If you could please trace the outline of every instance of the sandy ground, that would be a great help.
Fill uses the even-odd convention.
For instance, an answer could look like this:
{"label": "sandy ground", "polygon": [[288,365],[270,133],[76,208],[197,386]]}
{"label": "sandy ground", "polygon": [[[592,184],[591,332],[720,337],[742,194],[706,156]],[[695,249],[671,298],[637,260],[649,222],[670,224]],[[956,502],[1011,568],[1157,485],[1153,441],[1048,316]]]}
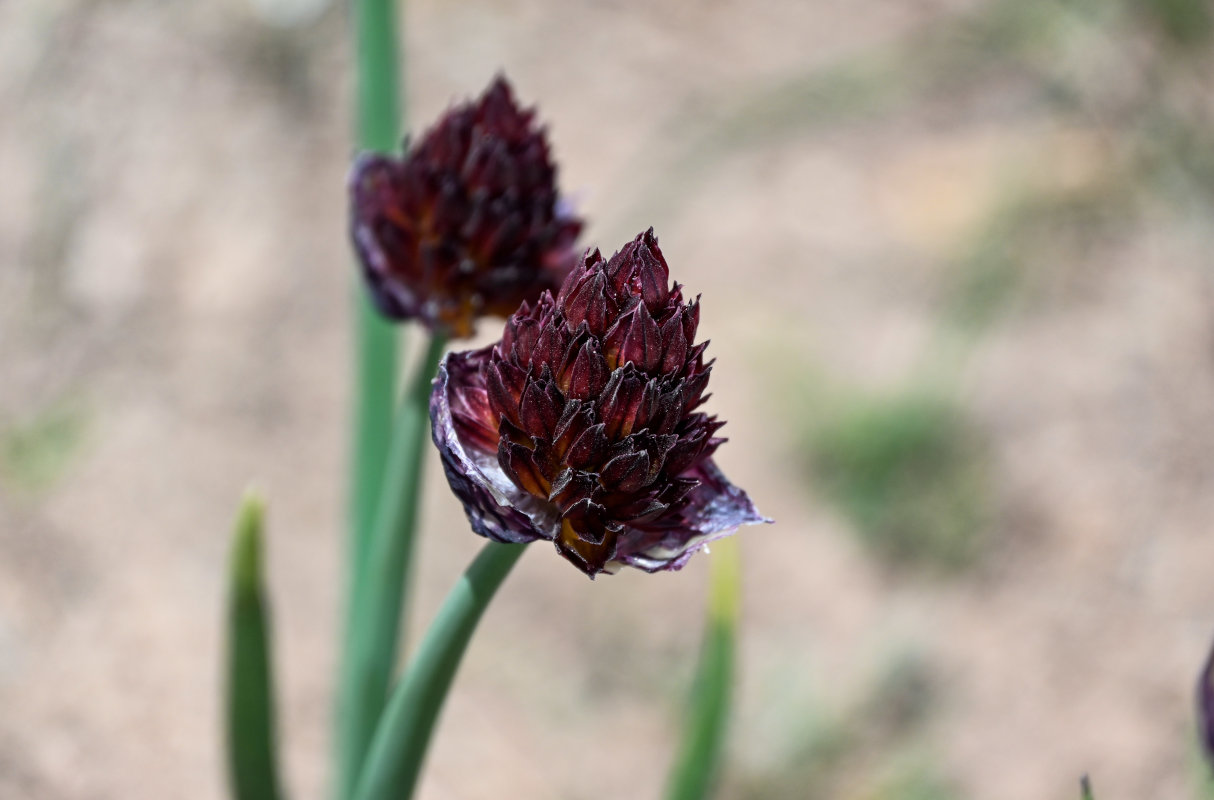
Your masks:
{"label": "sandy ground", "polygon": [[[1010,174],[1062,191],[1099,183],[1127,150],[1109,128],[1057,113],[1036,92],[1046,77],[1018,69],[982,69],[852,110],[796,88],[839,63],[883,64],[909,55],[901,43],[984,7],[964,2],[793,3],[770,0],[659,3],[417,0],[406,14],[410,118],[427,121],[503,67],[549,123],[565,186],[592,220],[585,239],[610,250],[652,223],[680,281],[700,293],[716,365],[712,408],[730,422],[719,463],[779,524],[743,533],[746,583],[742,681],[725,798],[880,797],[886,750],[926,765],[955,796],[987,800],[1075,797],[1078,775],[1092,772],[1102,800],[1195,797],[1190,690],[1214,625],[1214,283],[1201,207],[1136,196],[1133,211],[1080,248],[1045,249],[1024,295],[954,359],[955,396],[988,437],[996,509],[979,562],[952,576],[888,566],[872,556],[815,488],[796,445],[812,407],[799,374],[879,393],[913,380],[939,338],[942,275],[1000,202]],[[238,0],[196,4],[124,0],[0,1],[0,430],[26,431],[49,415],[65,441],[41,473],[0,472],[0,797],[10,800],[222,797],[218,705],[223,572],[232,510],[246,484],[261,486],[270,505],[270,566],[288,782],[296,797],[325,797],[339,596],[351,304],[342,183],[349,156],[349,66],[341,12],[292,26],[272,26]],[[625,574],[591,583],[540,547],[513,574],[469,655],[433,748],[423,798],[636,798],[656,796],[674,746],[678,708],[695,653],[707,558],[674,575]],[[892,662],[910,653],[931,690],[927,719],[830,764],[831,780],[797,787],[808,736],[863,704]],[[430,471],[415,630],[478,546],[436,469]],[[1112,44],[1077,27],[1056,75],[1099,73]],[[1106,75],[1115,95],[1135,72]]]}

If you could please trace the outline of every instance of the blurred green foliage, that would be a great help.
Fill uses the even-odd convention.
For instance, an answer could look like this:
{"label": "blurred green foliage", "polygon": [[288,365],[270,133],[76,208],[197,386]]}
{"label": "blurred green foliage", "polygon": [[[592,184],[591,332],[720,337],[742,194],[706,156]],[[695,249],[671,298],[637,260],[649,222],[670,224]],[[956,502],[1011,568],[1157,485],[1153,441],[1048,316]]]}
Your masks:
{"label": "blurred green foliage", "polygon": [[0,476],[6,484],[20,490],[35,493],[49,489],[63,474],[78,454],[84,441],[87,428],[87,417],[81,404],[73,401],[60,401],[51,404],[28,419],[0,430]]}
{"label": "blurred green foliage", "polygon": [[764,769],[732,770],[737,776],[723,795],[738,800],[800,800],[837,797],[858,800],[953,800],[958,796],[923,742],[938,696],[938,684],[926,661],[913,654],[901,654],[891,659],[858,697],[835,708],[829,703],[807,709],[805,727],[786,738],[793,745]]}
{"label": "blurred green foliage", "polygon": [[810,431],[808,441],[809,459],[822,493],[844,513],[874,552],[891,564],[914,563],[951,569],[967,565],[975,557],[992,503],[981,438],[955,402],[931,393],[913,392],[886,397],[857,397],[820,421]]}
{"label": "blurred green foliage", "polygon": [[1174,43],[1186,48],[1194,48],[1207,44],[1214,29],[1214,17],[1209,0],[1135,0],[1136,4],[1151,18],[1162,32]]}
{"label": "blurred green foliage", "polygon": [[1214,767],[1203,754],[1201,745],[1194,736],[1189,753],[1189,771],[1191,787],[1190,796],[1195,800],[1214,800]]}
{"label": "blurred green foliage", "polygon": [[921,756],[913,756],[892,764],[888,772],[870,793],[862,796],[871,800],[952,800],[957,797],[957,793],[948,782],[944,780],[931,762]]}
{"label": "blurred green foliage", "polygon": [[1130,184],[1117,172],[1076,190],[1027,189],[1013,191],[995,208],[945,275],[944,302],[941,321],[972,337],[984,332],[1023,291],[1030,288],[1033,278],[1056,277],[1059,267],[1082,259],[1061,256],[1064,250],[1078,251],[1102,239],[1130,214],[1133,201]]}

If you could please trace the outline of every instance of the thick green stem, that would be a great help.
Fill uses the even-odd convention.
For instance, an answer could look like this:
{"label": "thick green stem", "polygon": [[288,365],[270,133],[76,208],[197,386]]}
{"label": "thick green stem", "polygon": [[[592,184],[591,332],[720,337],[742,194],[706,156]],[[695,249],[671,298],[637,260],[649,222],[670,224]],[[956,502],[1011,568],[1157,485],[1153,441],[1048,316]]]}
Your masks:
{"label": "thick green stem", "polygon": [[737,541],[727,538],[713,545],[709,612],[703,645],[685,725],[682,745],[666,791],[666,800],[705,800],[712,796],[716,785],[727,733],[735,662],[736,632],[740,602],[740,567]]}
{"label": "thick green stem", "polygon": [[408,800],[412,797],[435,723],[469,641],[486,607],[526,546],[489,542],[452,589],[393,694],[378,727],[354,796],[356,800]]}
{"label": "thick green stem", "polygon": [[274,716],[274,693],[270,654],[268,614],[262,575],[262,505],[256,498],[248,497],[241,507],[234,536],[229,573],[226,738],[230,786],[234,800],[277,800],[281,795],[277,764]]}
{"label": "thick green stem", "polygon": [[429,401],[433,378],[446,340],[437,334],[430,339],[428,351],[418,366],[394,423],[387,471],[362,579],[353,592],[353,611],[343,656],[339,733],[341,739],[340,766],[340,797],[350,797],[387,697],[398,656],[408,588],[421,493],[423,456],[430,438]]}

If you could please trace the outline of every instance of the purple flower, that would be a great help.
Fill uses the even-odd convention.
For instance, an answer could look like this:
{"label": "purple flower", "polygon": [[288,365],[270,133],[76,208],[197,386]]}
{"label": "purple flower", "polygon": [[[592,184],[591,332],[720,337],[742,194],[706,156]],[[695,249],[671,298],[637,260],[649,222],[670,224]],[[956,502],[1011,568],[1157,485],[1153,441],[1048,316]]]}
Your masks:
{"label": "purple flower", "polygon": [[520,109],[505,78],[500,75],[478,100],[450,109],[402,159],[379,154],[362,154],[350,175],[351,233],[369,289],[380,311],[395,320],[417,319],[431,328],[459,338],[472,335],[477,317],[484,315],[508,316],[524,301],[533,301],[545,290],[555,291],[577,259],[573,246],[582,224],[558,197],[556,176],[544,130],[534,124],[535,109]]}
{"label": "purple flower", "polygon": [[595,249],[571,272],[556,297],[546,291],[534,306],[525,302],[508,321],[501,342],[485,349],[449,354],[440,368],[431,402],[433,433],[448,479],[477,533],[500,542],[554,541],[558,552],[591,577],[625,564],[649,571],[679,568],[709,541],[731,534],[739,525],[766,522],[743,491],[730,483],[710,459],[723,440],[715,435],[724,423],[701,411],[712,364],[702,358],[707,342],[696,344],[700,302],[684,302],[680,284],[670,285],[669,270],[651,228],[606,261]]}

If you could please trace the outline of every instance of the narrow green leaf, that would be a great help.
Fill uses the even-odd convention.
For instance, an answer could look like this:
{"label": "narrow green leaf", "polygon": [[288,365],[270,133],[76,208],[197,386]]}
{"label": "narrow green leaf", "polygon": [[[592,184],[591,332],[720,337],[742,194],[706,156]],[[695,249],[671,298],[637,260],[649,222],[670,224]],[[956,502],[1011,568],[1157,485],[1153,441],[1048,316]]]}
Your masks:
{"label": "narrow green leaf", "polygon": [[735,659],[735,642],[740,603],[740,566],[737,542],[731,538],[715,543],[713,547],[709,610],[702,650],[685,723],[682,745],[669,780],[666,794],[667,800],[707,800],[715,791],[727,733]]}
{"label": "narrow green leaf", "polygon": [[387,698],[399,653],[407,595],[421,492],[424,455],[430,440],[429,403],[432,382],[446,342],[442,336],[433,336],[402,402],[392,433],[387,473],[361,582],[355,587],[343,662],[339,716],[341,797],[349,797],[354,788],[361,766]]}
{"label": "narrow green leaf", "polygon": [[412,797],[435,724],[469,641],[486,607],[526,546],[488,542],[452,589],[396,688],[379,724],[354,796],[356,800],[408,800]]}
{"label": "narrow green leaf", "polygon": [[270,661],[269,626],[262,572],[263,505],[256,497],[246,496],[239,513],[233,540],[229,573],[227,684],[227,749],[229,776],[232,794],[236,800],[276,800],[280,797],[274,716],[274,690]]}
{"label": "narrow green leaf", "polygon": [[1084,774],[1081,779],[1081,800],[1094,800],[1094,797],[1089,776]]}

